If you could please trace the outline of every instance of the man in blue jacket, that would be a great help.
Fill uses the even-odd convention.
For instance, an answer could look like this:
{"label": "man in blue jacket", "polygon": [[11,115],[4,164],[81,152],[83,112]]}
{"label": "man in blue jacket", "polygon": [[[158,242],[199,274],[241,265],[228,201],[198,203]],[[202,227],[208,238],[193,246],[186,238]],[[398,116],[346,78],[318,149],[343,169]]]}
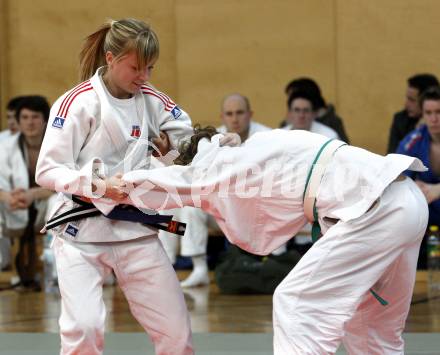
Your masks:
{"label": "man in blue jacket", "polygon": [[[420,103],[422,110],[422,116],[425,123],[411,132],[400,142],[397,153],[403,154],[419,158],[429,170],[425,172],[414,172],[408,171],[406,174],[415,180],[424,194],[429,204],[429,225],[440,225],[440,87],[434,87],[429,89],[421,96]],[[426,246],[423,242],[419,260],[419,267],[426,268]]]}

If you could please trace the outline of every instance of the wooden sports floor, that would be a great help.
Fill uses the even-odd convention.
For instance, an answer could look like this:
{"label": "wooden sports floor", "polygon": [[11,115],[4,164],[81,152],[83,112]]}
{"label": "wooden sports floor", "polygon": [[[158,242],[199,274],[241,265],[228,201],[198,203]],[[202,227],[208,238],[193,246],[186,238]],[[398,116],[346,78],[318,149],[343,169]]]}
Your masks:
{"label": "wooden sports floor", "polygon": [[[193,331],[199,333],[272,333],[271,314],[272,310],[271,295],[221,295],[213,280],[209,286],[185,290],[185,297],[191,317]],[[0,291],[0,332],[34,332],[41,333],[50,332],[54,333],[58,332],[57,321],[60,309],[60,298],[58,293],[30,292],[24,293],[12,290]],[[413,297],[413,304],[406,325],[405,332],[418,333],[440,333],[440,298],[428,299],[426,279],[426,272],[419,272]],[[108,312],[106,327],[106,332],[142,332],[142,329],[133,318],[122,293],[117,286],[107,286],[104,291],[106,308]],[[178,272],[180,280],[186,276],[186,272]],[[2,273],[0,280],[8,276]]]}

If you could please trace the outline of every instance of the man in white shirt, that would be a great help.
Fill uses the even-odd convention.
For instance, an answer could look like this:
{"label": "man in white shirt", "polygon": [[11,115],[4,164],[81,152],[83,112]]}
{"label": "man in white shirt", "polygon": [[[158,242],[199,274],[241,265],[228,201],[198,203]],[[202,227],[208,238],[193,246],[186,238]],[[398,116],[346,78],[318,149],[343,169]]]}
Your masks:
{"label": "man in white shirt", "polygon": [[294,92],[289,96],[288,103],[287,125],[283,128],[288,129],[298,129],[305,130],[323,135],[330,138],[340,139],[336,131],[329,127],[315,121],[316,115],[316,109],[314,106],[314,101],[307,92]]}
{"label": "man in white shirt", "polygon": [[7,129],[4,130],[0,132],[0,141],[2,141],[18,133],[19,129],[19,128],[16,117],[16,110],[19,105],[20,102],[23,98],[23,96],[18,96],[13,98],[8,102],[6,110],[7,118]]}
{"label": "man in white shirt", "polygon": [[[21,284],[24,288],[39,289],[40,287],[35,268],[37,258],[36,237],[35,233],[43,227],[48,206],[53,200],[54,193],[37,185],[34,178],[37,160],[39,154],[49,115],[50,106],[45,98],[41,96],[28,96],[21,99],[16,111],[19,133],[2,142],[0,157],[0,211],[3,217],[2,228],[2,243],[6,243],[12,238],[19,240],[19,249],[16,258],[16,265]],[[2,244],[2,255],[4,255],[3,245]]]}
{"label": "man in white shirt", "polygon": [[224,98],[221,107],[221,118],[223,125],[216,129],[221,133],[231,132],[239,134],[242,141],[243,142],[252,135],[257,132],[266,131],[270,130],[271,128],[256,122],[252,120],[253,115],[248,98],[240,94],[237,93],[228,95]]}
{"label": "man in white shirt", "polygon": [[[4,143],[7,139],[13,136],[18,133],[19,129],[18,123],[16,117],[16,111],[19,105],[20,101],[24,97],[19,96],[11,99],[8,103],[6,108],[7,122],[7,129],[0,132],[0,142]],[[0,231],[0,270],[1,270],[9,266],[11,261],[10,252],[10,239],[3,236],[3,231]],[[2,211],[0,211],[0,228],[3,229],[4,217]],[[4,150],[4,147],[0,148]]]}

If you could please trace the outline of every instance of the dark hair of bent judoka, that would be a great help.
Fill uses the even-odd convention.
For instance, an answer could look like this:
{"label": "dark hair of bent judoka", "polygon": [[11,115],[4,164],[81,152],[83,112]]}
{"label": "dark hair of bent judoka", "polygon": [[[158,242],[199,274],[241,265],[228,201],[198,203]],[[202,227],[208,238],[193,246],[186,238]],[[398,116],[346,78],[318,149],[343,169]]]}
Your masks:
{"label": "dark hair of bent judoka", "polygon": [[194,133],[191,137],[189,141],[184,142],[180,145],[179,150],[180,155],[173,161],[177,165],[189,165],[192,161],[197,152],[198,144],[201,139],[205,138],[209,139],[216,134],[218,134],[217,130],[211,126],[203,127],[203,129],[199,123],[194,126]]}

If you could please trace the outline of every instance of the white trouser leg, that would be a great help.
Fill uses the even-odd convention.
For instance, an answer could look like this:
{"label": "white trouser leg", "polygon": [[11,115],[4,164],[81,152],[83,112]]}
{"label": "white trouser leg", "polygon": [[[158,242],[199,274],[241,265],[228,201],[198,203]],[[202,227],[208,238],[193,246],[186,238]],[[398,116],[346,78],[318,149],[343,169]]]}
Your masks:
{"label": "white trouser leg", "polygon": [[352,355],[362,354],[377,355],[385,354],[390,355],[404,354],[404,343],[401,336],[405,326],[405,321],[409,311],[416,275],[417,261],[420,244],[418,240],[404,252],[386,271],[379,281],[372,288],[383,298],[390,303],[386,307],[382,306],[369,292],[365,297],[354,316],[345,326],[344,346],[348,353]]}
{"label": "white trouser leg", "polygon": [[115,272],[118,282],[128,301],[132,314],[149,334],[155,346],[156,355],[193,355],[192,340],[189,317],[181,288],[176,275],[159,241],[154,236],[113,246],[113,251],[116,259]]}
{"label": "white trouser leg", "polygon": [[205,285],[209,283],[208,268],[206,256],[207,251],[208,233],[208,215],[200,209],[191,207],[185,207],[180,211],[180,215],[183,221],[187,222],[187,228],[181,242],[181,256],[192,256],[193,267],[193,271],[180,285],[185,288]]}
{"label": "white trouser leg", "polygon": [[[426,227],[428,216],[426,200],[414,183],[408,180],[395,182],[386,189],[379,202],[373,209],[357,219],[347,222],[340,222],[328,229],[324,236],[307,252],[287,277],[277,288],[274,295],[274,355],[335,354],[344,335],[344,325],[354,316],[359,305],[371,288],[385,275],[386,271],[407,252],[407,266],[415,268],[417,255],[413,247],[421,242]],[[411,287],[400,291],[404,296],[406,304],[391,311],[395,323],[406,316],[409,298],[408,294],[412,291]]]}
{"label": "white trouser leg", "polygon": [[102,286],[105,276],[109,274],[111,270],[108,266],[104,265],[102,260],[106,258],[105,252],[99,252],[99,249],[86,244],[72,243],[56,238],[54,244],[59,286],[61,294],[61,315],[59,321],[61,340],[61,355],[94,355],[102,354],[104,343],[104,326],[106,313],[102,295]]}
{"label": "white trouser leg", "polygon": [[[176,258],[178,253],[178,251],[180,244],[181,237],[171,233],[161,230],[159,230],[158,236],[169,259],[172,265],[176,262]],[[181,209],[174,209],[172,210],[163,211],[163,214],[168,215],[173,215],[176,220],[181,221],[180,214]]]}
{"label": "white trouser leg", "polygon": [[54,245],[59,276],[59,284],[62,297],[62,313],[60,319],[62,346],[61,354],[85,354],[90,355],[103,354],[105,310],[102,295],[103,281],[113,267],[118,282],[126,297],[133,315],[149,334],[155,346],[155,355],[193,355],[193,350],[189,317],[181,289],[175,273],[158,239],[153,236],[125,242],[105,243],[75,243],[57,239]]}
{"label": "white trouser leg", "polygon": [[173,214],[175,219],[187,224],[184,236],[180,237],[174,234],[168,233],[164,231],[159,231],[159,237],[170,260],[174,263],[178,254],[179,240],[180,242],[181,252],[179,253],[183,256],[191,257],[206,254],[208,237],[208,215],[200,209],[192,207],[182,207],[184,208],[167,211],[165,214]]}
{"label": "white trouser leg", "polygon": [[208,215],[203,210],[192,207],[184,207],[180,213],[181,220],[187,223],[187,228],[181,242],[181,255],[191,257],[199,255],[206,255],[208,238]]}
{"label": "white trouser leg", "polygon": [[172,265],[176,262],[176,258],[178,253],[179,244],[180,240],[179,239],[180,237],[162,230],[159,230],[158,236],[166,254]]}

